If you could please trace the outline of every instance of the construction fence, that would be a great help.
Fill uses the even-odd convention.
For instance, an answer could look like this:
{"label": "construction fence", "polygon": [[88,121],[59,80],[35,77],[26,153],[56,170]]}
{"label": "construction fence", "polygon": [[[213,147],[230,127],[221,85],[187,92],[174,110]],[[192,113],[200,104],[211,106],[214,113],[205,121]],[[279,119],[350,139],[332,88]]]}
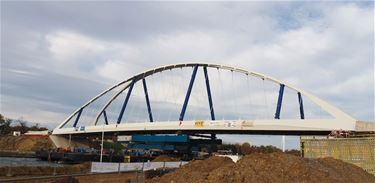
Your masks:
{"label": "construction fence", "polygon": [[323,138],[301,137],[301,152],[303,157],[308,158],[319,158],[330,157],[344,161],[358,166],[362,168],[371,174],[375,175],[375,137],[353,138],[329,138],[331,139]]}
{"label": "construction fence", "polygon": [[138,171],[144,171],[157,169],[164,168],[178,168],[183,165],[187,164],[189,162],[182,161],[178,161],[180,162],[150,162],[122,163],[96,162],[92,162],[91,167],[91,172],[94,173],[102,173],[117,172]]}

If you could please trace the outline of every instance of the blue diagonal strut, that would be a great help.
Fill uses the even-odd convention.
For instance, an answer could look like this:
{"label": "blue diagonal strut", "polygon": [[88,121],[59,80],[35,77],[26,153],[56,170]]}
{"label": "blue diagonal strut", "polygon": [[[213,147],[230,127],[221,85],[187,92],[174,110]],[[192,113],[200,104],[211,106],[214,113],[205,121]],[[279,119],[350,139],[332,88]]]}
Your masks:
{"label": "blue diagonal strut", "polygon": [[198,67],[198,65],[194,66],[193,72],[191,78],[187,92],[185,98],[184,102],[180,115],[179,120],[182,121],[183,121],[186,110],[189,100],[189,99],[192,89],[196,75]]}
{"label": "blue diagonal strut", "polygon": [[145,95],[146,102],[149,116],[150,122],[153,122],[153,119],[152,112],[149,99],[147,87],[146,82],[146,81],[143,77],[142,81]]}
{"label": "blue diagonal strut", "polygon": [[135,78],[134,78],[131,83],[129,87],[129,90],[128,91],[122,107],[120,113],[118,117],[117,124],[120,124],[125,110],[129,100],[135,81]]}
{"label": "blue diagonal strut", "polygon": [[207,68],[206,66],[203,67],[204,73],[206,84],[207,91],[208,97],[209,106],[210,110],[211,118],[213,120],[215,120],[215,117],[213,105],[211,92],[210,87],[209,79],[208,75]]}
{"label": "blue diagonal strut", "polygon": [[81,108],[78,113],[74,123],[73,126],[73,127],[77,127],[76,126],[79,120],[83,110],[83,108]]}
{"label": "blue diagonal strut", "polygon": [[103,114],[106,126],[107,124],[108,126],[108,120],[107,115],[105,110],[104,109]]}
{"label": "blue diagonal strut", "polygon": [[302,97],[300,92],[296,93],[298,94],[299,107],[300,113],[300,117],[301,119],[305,119],[304,113],[303,102]]}
{"label": "blue diagonal strut", "polygon": [[280,84],[280,86],[278,98],[276,111],[275,115],[275,119],[280,119],[280,114],[282,103],[284,89],[285,85],[284,84]]}

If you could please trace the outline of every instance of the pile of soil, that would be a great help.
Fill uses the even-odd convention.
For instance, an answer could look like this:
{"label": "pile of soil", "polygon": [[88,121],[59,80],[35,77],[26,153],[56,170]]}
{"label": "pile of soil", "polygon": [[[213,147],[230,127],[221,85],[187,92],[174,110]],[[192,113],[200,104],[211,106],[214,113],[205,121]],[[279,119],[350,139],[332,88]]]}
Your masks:
{"label": "pile of soil", "polygon": [[180,161],[180,159],[175,157],[171,157],[166,155],[161,155],[157,157],[153,160],[151,161],[154,162],[165,162],[176,161]]}
{"label": "pile of soil", "polygon": [[60,175],[79,173],[86,173],[90,171],[90,163],[81,163],[83,164],[70,165],[66,165],[62,167],[37,166],[25,166],[7,167],[9,166],[0,167],[0,180],[1,178],[2,177],[9,176],[13,177],[22,176],[37,176],[57,174]]}
{"label": "pile of soil", "polygon": [[282,153],[272,153],[268,154],[254,153],[244,157],[235,164],[230,159],[221,157],[212,157],[206,160],[198,161],[194,161],[176,170],[161,177],[157,177],[146,181],[152,183],[164,182],[173,183],[184,183],[191,182],[193,183],[242,182],[315,182],[319,183],[324,182],[360,182],[364,183],[369,182],[375,182],[375,177],[357,166],[343,162],[343,161],[330,158],[314,159],[307,159]]}
{"label": "pile of soil", "polygon": [[166,174],[161,177],[156,177],[152,179],[148,180],[145,181],[151,183],[151,182],[155,183],[158,182],[162,183],[166,182],[170,183],[183,183],[185,182],[198,183],[202,182],[209,176],[210,172],[220,167],[228,165],[233,165],[234,163],[230,158],[224,157],[213,156],[205,160],[194,160],[185,165],[173,172],[169,173]]}
{"label": "pile of soil", "polygon": [[0,151],[13,151],[28,152],[32,152],[40,149],[43,148],[47,149],[54,148],[54,146],[52,142],[49,138],[48,136],[1,136],[0,139]]}

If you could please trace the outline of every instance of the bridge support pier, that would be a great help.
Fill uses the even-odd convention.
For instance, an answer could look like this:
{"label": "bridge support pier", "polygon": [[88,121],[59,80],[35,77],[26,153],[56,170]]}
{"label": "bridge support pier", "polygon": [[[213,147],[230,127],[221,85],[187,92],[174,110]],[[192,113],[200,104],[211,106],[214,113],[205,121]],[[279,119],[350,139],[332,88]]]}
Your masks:
{"label": "bridge support pier", "polygon": [[86,142],[86,141],[74,139],[70,138],[72,137],[70,134],[70,137],[66,137],[61,135],[50,135],[49,137],[50,139],[53,143],[56,148],[64,148],[64,149],[72,147],[89,147],[89,141]]}

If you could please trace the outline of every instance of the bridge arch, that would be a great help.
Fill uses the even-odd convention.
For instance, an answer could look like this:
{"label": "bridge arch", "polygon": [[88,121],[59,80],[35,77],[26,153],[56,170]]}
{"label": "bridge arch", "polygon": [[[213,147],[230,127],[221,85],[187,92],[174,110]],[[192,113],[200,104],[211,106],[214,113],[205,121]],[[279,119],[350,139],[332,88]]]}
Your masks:
{"label": "bridge arch", "polygon": [[[227,70],[234,72],[243,73],[243,74],[263,79],[274,83],[280,85],[279,98],[280,101],[280,91],[281,93],[281,101],[282,99],[282,93],[285,87],[286,87],[297,92],[299,97],[306,97],[314,103],[333,117],[337,123],[341,123],[340,126],[344,129],[350,130],[355,128],[356,120],[352,117],[341,110],[316,96],[311,94],[284,81],[279,80],[261,73],[240,68],[226,65],[203,63],[183,63],[179,64],[168,65],[151,69],[136,75],[120,82],[110,87],[98,95],[93,98],[76,110],[65,120],[55,129],[59,129],[63,127],[75,116],[77,116],[76,118],[75,125],[78,121],[83,109],[101,97],[114,89],[122,87],[101,109],[97,114],[94,124],[96,125],[99,119],[102,115],[106,115],[105,111],[110,104],[123,92],[127,89],[131,90],[134,84],[135,83],[141,81],[145,82],[145,78],[146,78],[154,74],[162,72],[168,70],[172,70],[180,68],[193,67],[195,70],[199,68],[213,68]],[[276,110],[275,118],[278,119],[277,112]],[[194,70],[192,75],[194,75]]]}

